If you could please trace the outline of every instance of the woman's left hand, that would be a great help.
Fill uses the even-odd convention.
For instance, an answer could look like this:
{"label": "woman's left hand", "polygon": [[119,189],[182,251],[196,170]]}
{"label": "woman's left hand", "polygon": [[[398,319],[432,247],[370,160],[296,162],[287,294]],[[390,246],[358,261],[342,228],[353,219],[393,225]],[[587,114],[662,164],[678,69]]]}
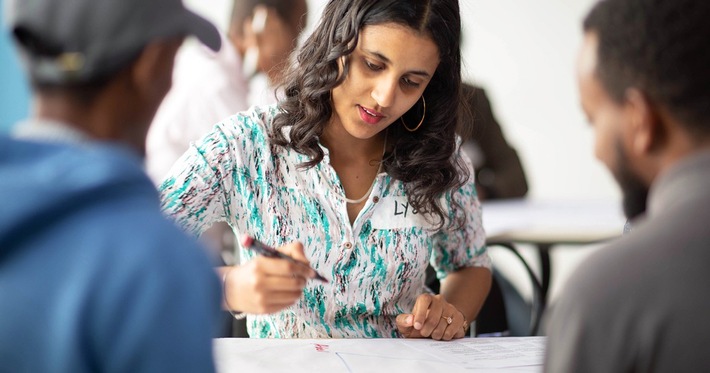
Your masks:
{"label": "woman's left hand", "polygon": [[401,314],[397,316],[396,323],[398,330],[403,337],[408,338],[431,338],[435,340],[447,340],[462,338],[465,336],[465,330],[468,326],[463,314],[455,307],[446,301],[442,295],[421,294],[416,301],[411,314]]}

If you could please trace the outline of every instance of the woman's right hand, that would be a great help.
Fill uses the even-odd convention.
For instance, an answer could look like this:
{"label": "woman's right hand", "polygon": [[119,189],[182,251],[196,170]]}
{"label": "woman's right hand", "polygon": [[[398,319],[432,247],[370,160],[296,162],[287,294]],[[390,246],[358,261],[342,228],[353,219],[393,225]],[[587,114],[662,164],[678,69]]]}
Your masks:
{"label": "woman's right hand", "polygon": [[[233,310],[253,314],[267,314],[279,311],[293,304],[300,298],[307,279],[312,278],[315,273],[306,266],[302,266],[283,259],[258,256],[252,260],[239,266],[222,268],[223,272],[231,270],[225,280],[225,300],[228,307]],[[304,254],[302,243],[293,242],[276,249],[299,261],[309,264]]]}

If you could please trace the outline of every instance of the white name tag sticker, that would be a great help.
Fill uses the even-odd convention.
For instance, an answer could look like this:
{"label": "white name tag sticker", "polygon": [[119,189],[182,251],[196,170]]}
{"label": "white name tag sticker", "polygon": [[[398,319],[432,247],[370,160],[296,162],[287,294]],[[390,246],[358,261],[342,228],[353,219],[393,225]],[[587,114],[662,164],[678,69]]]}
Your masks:
{"label": "white name tag sticker", "polygon": [[433,224],[427,221],[424,215],[417,212],[409,203],[406,196],[389,196],[387,197],[381,197],[374,209],[374,212],[371,218],[371,224],[374,229],[398,229],[418,227],[425,229],[433,229]]}

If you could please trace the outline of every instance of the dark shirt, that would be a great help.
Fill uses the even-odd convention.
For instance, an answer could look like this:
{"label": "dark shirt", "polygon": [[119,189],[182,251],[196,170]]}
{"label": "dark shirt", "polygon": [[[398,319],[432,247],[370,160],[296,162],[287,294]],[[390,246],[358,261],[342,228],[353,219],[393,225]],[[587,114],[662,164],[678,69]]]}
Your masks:
{"label": "dark shirt", "polygon": [[649,196],[649,208],[644,218],[636,220],[632,231],[591,255],[570,279],[549,317],[546,372],[693,372],[707,370],[710,365],[710,355],[707,350],[710,339],[710,324],[706,320],[710,310],[710,299],[708,295],[710,252],[710,151],[680,161],[653,183]]}
{"label": "dark shirt", "polygon": [[472,113],[472,120],[465,121],[461,130],[462,137],[470,139],[463,143],[464,150],[476,147],[481,150],[472,156],[476,175],[476,182],[483,199],[516,198],[522,197],[527,193],[528,187],[525,174],[516,150],[509,145],[504,136],[500,125],[493,114],[490,102],[483,88],[463,84],[463,96],[468,102]]}

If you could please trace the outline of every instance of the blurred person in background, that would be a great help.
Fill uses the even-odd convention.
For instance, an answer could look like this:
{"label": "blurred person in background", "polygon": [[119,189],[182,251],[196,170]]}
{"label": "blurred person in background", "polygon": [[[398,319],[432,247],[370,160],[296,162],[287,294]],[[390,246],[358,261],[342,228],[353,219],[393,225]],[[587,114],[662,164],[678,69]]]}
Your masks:
{"label": "blurred person in background", "polygon": [[299,36],[305,25],[307,10],[306,0],[245,0],[234,2],[227,34],[222,36],[223,46],[219,52],[214,52],[205,47],[193,48],[186,46],[178,53],[173,78],[173,85],[157,113],[148,135],[147,146],[147,171],[155,182],[159,183],[179,156],[185,152],[191,143],[209,131],[214,124],[255,104],[275,104],[275,94],[266,95],[258,100],[250,100],[250,79],[260,73],[266,75],[272,87],[280,83],[282,73],[288,65],[288,57],[295,47]]}
{"label": "blurred person in background", "polygon": [[[236,0],[233,4],[228,30],[222,37],[222,47],[218,53],[201,46],[184,46],[178,55],[173,76],[173,86],[160,107],[149,131],[146,146],[147,154],[146,169],[155,184],[159,184],[175,162],[188,148],[190,144],[209,132],[214,124],[253,105],[276,103],[274,88],[250,89],[251,81],[260,74],[266,77],[268,87],[275,87],[280,83],[282,73],[288,65],[288,57],[297,44],[298,38],[305,25],[307,10],[306,0]],[[201,235],[202,240],[218,254],[223,254],[227,263],[234,260],[229,256],[234,250],[234,236],[229,225],[219,223]]]}
{"label": "blurred person in background", "polygon": [[524,197],[528,190],[527,180],[520,160],[516,151],[505,139],[501,126],[494,115],[488,96],[483,88],[469,84],[463,84],[463,98],[469,102],[472,120],[463,121],[460,133],[465,140],[461,148],[468,154],[472,161],[476,175],[476,183],[479,200],[487,200]]}

